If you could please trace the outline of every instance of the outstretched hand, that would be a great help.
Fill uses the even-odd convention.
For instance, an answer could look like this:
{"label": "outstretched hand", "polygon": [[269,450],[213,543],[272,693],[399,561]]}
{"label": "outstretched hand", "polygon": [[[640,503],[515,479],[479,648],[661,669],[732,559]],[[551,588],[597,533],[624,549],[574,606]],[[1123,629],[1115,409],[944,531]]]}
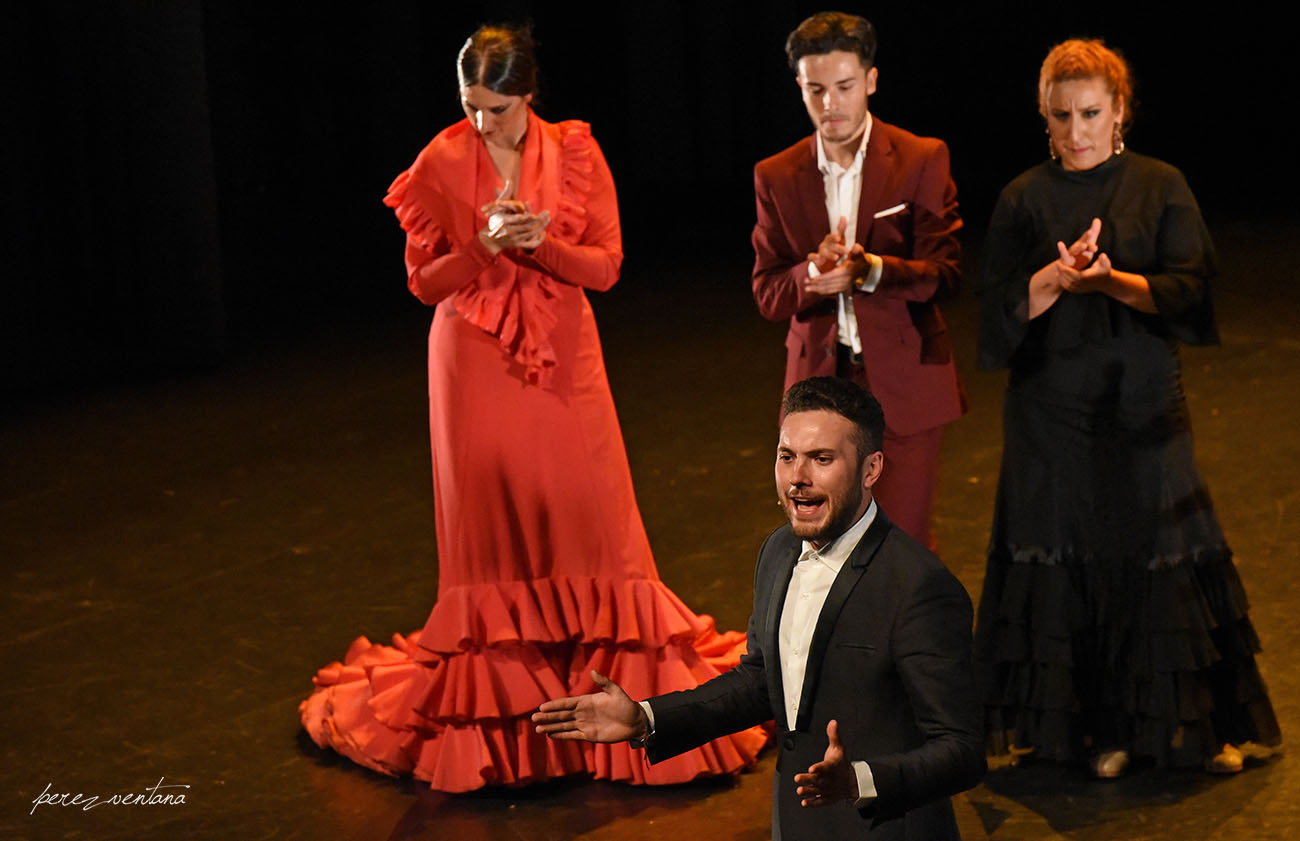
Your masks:
{"label": "outstretched hand", "polygon": [[536,732],[558,740],[581,740],[604,743],[620,742],[644,736],[648,730],[649,723],[642,707],[628,696],[619,685],[593,670],[590,675],[601,691],[592,694],[562,698],[545,702],[532,717]]}
{"label": "outstretched hand", "polygon": [[850,762],[846,760],[844,750],[839,738],[837,721],[831,720],[827,726],[828,746],[822,761],[810,766],[807,772],[795,775],[796,792],[801,798],[801,805],[805,807],[820,807],[843,801],[853,803],[859,799],[857,776]]}

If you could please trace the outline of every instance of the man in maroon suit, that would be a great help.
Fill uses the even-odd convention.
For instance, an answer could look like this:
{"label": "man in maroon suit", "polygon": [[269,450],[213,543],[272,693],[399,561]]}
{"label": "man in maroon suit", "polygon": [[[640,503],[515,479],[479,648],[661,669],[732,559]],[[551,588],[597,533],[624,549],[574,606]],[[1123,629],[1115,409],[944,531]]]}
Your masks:
{"label": "man in maroon suit", "polygon": [[756,257],[752,287],[759,311],[771,321],[790,319],[785,385],[817,375],[837,375],[861,384],[877,396],[886,413],[885,470],[875,495],[892,520],[917,539],[931,546],[930,523],[942,427],[962,414],[966,406],[945,326],[934,298],[954,290],[959,280],[960,247],[955,234],[961,226],[945,143],[920,137],[872,118],[866,104],[876,89],[875,32],[867,19],[825,11],[805,20],[787,39],[786,51],[816,133],[755,167],[757,220],[752,239]]}

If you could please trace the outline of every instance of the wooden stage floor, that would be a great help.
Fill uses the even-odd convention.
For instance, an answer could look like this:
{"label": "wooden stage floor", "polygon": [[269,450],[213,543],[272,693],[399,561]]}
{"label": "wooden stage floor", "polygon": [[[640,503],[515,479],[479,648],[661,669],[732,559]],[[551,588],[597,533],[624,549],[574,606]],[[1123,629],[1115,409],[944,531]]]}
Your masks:
{"label": "wooden stage floor", "polygon": [[[625,839],[656,837],[769,838],[771,754],[738,778],[655,790],[570,779],[523,790],[449,796],[371,773],[312,746],[299,730],[296,709],[316,668],[340,656],[359,633],[378,640],[422,626],[437,590],[424,383],[427,313],[414,306],[389,316],[303,329],[235,354],[214,374],[108,386],[24,400],[0,418],[0,568],[4,576],[0,702],[4,733],[0,837],[19,839]],[[651,266],[630,255],[621,286],[594,299],[639,499],[663,579],[689,604],[731,629],[747,623],[752,565],[761,539],[781,520],[773,499],[771,468],[785,328],[760,321],[749,298],[747,258],[742,254],[725,268]],[[1265,650],[1260,662],[1286,736],[1300,732],[1300,579],[1289,567],[1300,558],[1300,335],[1300,299],[1288,270],[1297,263],[1300,225],[1216,225],[1224,272],[1218,295],[1222,347],[1185,349],[1183,360],[1200,464],[1237,559]],[[966,839],[1282,839],[1300,832],[1300,771],[1286,754],[1227,779],[1140,769],[1117,783],[1092,782],[1080,769],[1040,764],[996,771],[953,802]],[[977,301],[968,289],[948,307],[972,408],[946,435],[937,531],[943,558],[977,599],[999,460],[1002,374],[973,371]],[[43,791],[107,795],[144,791],[161,781],[184,805],[32,806]],[[373,282],[402,282],[387,265]]]}

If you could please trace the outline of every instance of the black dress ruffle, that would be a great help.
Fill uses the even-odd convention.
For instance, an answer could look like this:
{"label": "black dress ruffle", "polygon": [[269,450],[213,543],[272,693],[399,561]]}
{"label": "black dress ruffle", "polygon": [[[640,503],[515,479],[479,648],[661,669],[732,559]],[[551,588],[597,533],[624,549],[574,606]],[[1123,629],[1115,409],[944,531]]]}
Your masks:
{"label": "black dress ruffle", "polygon": [[[1208,289],[1215,270],[1212,246],[1192,195],[1178,170],[1155,160],[1124,152],[1088,173],[1067,172],[1050,162],[1024,173],[1003,191],[989,231],[982,288],[981,365],[1012,368],[1004,407],[1004,450],[987,569],[977,620],[975,655],[987,712],[991,748],[1032,747],[1042,756],[1069,761],[1103,749],[1122,748],[1166,766],[1198,765],[1226,742],[1280,743],[1280,731],[1254,658],[1260,644],[1248,618],[1248,601],[1196,466],[1175,343],[1217,341]],[[1074,242],[1096,216],[1102,220],[1101,247],[1116,268],[1146,275],[1159,313],[1143,314],[1098,293],[1063,296],[1033,322],[1026,319],[1028,276],[1056,258],[1056,241]]]}

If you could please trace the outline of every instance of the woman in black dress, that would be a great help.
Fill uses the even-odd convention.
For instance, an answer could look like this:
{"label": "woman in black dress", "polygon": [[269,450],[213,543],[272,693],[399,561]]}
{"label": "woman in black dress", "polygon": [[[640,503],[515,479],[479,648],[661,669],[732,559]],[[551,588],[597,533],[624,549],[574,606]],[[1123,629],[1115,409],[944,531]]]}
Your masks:
{"label": "woman in black dress", "polygon": [[1123,135],[1132,111],[1131,81],[1125,60],[1098,41],[1071,40],[1056,46],[1042,64],[1038,102],[1046,123],[1051,159],[1021,174],[1003,190],[990,225],[982,283],[981,367],[1011,369],[1005,400],[1003,461],[976,637],[976,653],[994,752],[1014,747],[1061,761],[1086,756],[1098,777],[1120,776],[1133,756],[1168,766],[1202,765],[1213,773],[1234,773],[1242,768],[1241,743],[1279,744],[1278,725],[1253,657],[1260,647],[1247,615],[1246,597],[1195,462],[1176,345],[1217,343],[1209,286],[1216,270],[1213,249],[1199,209],[1179,170],[1125,149]]}

